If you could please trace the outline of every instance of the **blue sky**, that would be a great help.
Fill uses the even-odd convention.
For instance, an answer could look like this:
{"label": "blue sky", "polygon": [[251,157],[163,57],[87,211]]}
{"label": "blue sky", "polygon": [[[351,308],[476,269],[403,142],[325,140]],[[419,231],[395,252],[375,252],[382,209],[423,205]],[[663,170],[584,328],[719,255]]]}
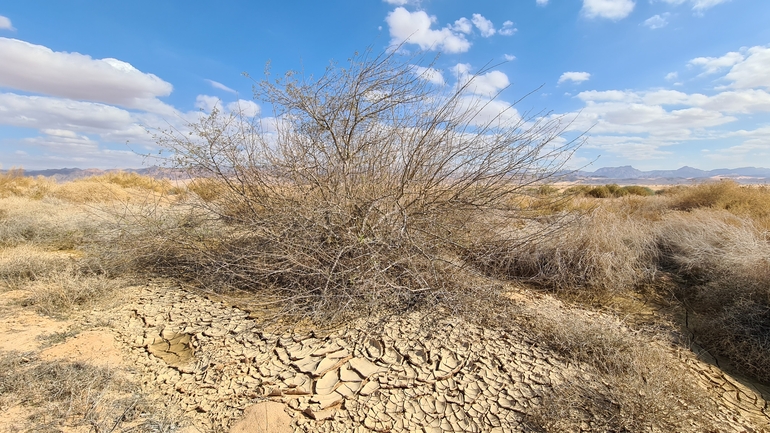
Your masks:
{"label": "blue sky", "polygon": [[770,166],[770,0],[513,0],[509,1],[409,0],[371,0],[258,2],[254,1],[150,1],[112,2],[88,0],[11,0],[0,3],[0,163],[3,169],[19,165],[27,169],[74,167],[123,168],[143,166],[140,154],[154,151],[155,145],[146,129],[181,127],[218,103],[227,110],[237,106],[253,114],[268,116],[270,110],[251,101],[251,81],[241,75],[244,71],[259,79],[269,59],[274,74],[301,68],[307,73],[321,73],[332,59],[343,61],[358,49],[385,50],[394,43],[404,42],[403,51],[441,53],[430,78],[451,87],[462,76],[489,64],[497,65],[487,74],[477,77],[474,97],[483,99],[500,90],[497,107],[503,108],[535,89],[539,90],[513,107],[520,113],[543,110],[576,118],[567,137],[589,129],[588,140],[570,163],[576,167],[599,158],[591,167],[630,165],[640,169],[672,169],[686,165],[702,168]]}

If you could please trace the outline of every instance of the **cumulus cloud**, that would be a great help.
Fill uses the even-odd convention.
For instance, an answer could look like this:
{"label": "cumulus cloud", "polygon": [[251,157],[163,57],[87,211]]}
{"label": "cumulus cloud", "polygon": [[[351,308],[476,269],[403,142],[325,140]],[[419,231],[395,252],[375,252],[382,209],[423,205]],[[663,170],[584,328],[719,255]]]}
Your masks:
{"label": "cumulus cloud", "polygon": [[452,26],[452,30],[455,31],[467,34],[471,33],[473,29],[473,23],[468,19],[463,17],[455,21],[454,25]]}
{"label": "cumulus cloud", "polygon": [[220,110],[222,109],[221,101],[218,97],[207,95],[198,95],[195,102],[194,106],[199,109],[203,110],[205,112],[209,113],[216,108]]}
{"label": "cumulus cloud", "polygon": [[492,22],[484,17],[480,14],[473,14],[471,20],[474,25],[480,32],[481,36],[485,37],[490,37],[494,35],[496,31]]}
{"label": "cumulus cloud", "polygon": [[747,56],[734,64],[725,77],[732,82],[731,87],[741,89],[757,88],[762,87],[770,89],[770,58],[770,46],[756,46],[746,50]]}
{"label": "cumulus cloud", "polygon": [[643,24],[651,29],[658,29],[666,26],[668,23],[667,19],[670,14],[669,13],[665,13],[661,15],[655,15],[645,20]]}
{"label": "cumulus cloud", "polygon": [[725,68],[730,67],[739,63],[745,58],[740,52],[730,52],[720,57],[700,57],[693,59],[689,62],[689,65],[698,66],[704,69],[704,74],[711,74],[716,73]]}
{"label": "cumulus cloud", "polygon": [[15,28],[13,27],[10,19],[4,16],[0,15],[0,30],[6,30],[15,31]]}
{"label": "cumulus cloud", "polygon": [[230,112],[239,114],[246,117],[254,117],[260,114],[261,110],[259,105],[252,101],[248,100],[239,99],[226,105],[226,110]]}
{"label": "cumulus cloud", "polygon": [[489,97],[494,97],[502,90],[509,86],[510,82],[506,74],[500,71],[491,71],[481,74],[471,74],[471,64],[460,63],[451,68],[455,74],[457,79],[457,86],[461,87],[465,86],[467,91],[474,94]]}
{"label": "cumulus cloud", "polygon": [[516,56],[508,54],[504,54],[504,59],[507,61],[512,61],[516,59]]}
{"label": "cumulus cloud", "polygon": [[79,53],[55,52],[46,47],[14,39],[0,38],[0,86],[22,91],[66,98],[99,102],[131,108],[153,110],[164,110],[163,104],[156,100],[157,97],[170,95],[173,86],[152,74],[141,72],[128,63],[113,58],[95,59]]}
{"label": "cumulus cloud", "polygon": [[500,34],[504,36],[510,36],[517,32],[517,28],[513,27],[514,23],[511,21],[505,21],[502,27],[499,31],[499,35]]}
{"label": "cumulus cloud", "polygon": [[678,77],[678,72],[671,72],[665,75],[664,79],[668,81],[673,81],[677,79]]}
{"label": "cumulus cloud", "polygon": [[407,4],[408,2],[409,4],[409,0],[382,0],[387,3],[398,6],[402,6]]}
{"label": "cumulus cloud", "polygon": [[536,0],[536,4],[539,6],[546,6],[548,4],[549,0]]}
{"label": "cumulus cloud", "polygon": [[417,65],[413,65],[413,71],[417,76],[430,82],[437,85],[445,85],[445,80],[443,76],[442,71],[432,68],[424,67]]}
{"label": "cumulus cloud", "polygon": [[421,49],[440,50],[449,53],[459,53],[468,51],[471,44],[466,38],[464,33],[455,30],[451,27],[445,27],[438,30],[430,28],[437,21],[435,16],[430,16],[423,11],[410,12],[402,7],[398,7],[387,15],[386,20],[392,40],[391,45],[398,45],[405,42],[418,45]]}
{"label": "cumulus cloud", "polygon": [[590,73],[584,72],[564,72],[560,77],[557,84],[561,84],[567,81],[573,81],[571,82],[581,83],[590,79]]}
{"label": "cumulus cloud", "polygon": [[213,88],[231,93],[236,94],[238,92],[228,87],[223,84],[213,80],[208,79],[204,80],[207,81]]}
{"label": "cumulus cloud", "polygon": [[633,10],[635,6],[635,2],[632,0],[583,0],[583,5],[582,12],[589,18],[597,18],[595,17],[605,18],[613,20],[618,20],[627,17]]}

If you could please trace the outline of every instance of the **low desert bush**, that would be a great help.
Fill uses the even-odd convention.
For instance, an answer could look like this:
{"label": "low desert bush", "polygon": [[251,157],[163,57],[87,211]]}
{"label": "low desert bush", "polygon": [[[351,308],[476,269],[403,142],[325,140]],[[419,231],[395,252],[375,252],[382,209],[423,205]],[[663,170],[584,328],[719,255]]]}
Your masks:
{"label": "low desert bush", "polygon": [[751,186],[741,185],[736,182],[728,180],[705,183],[693,186],[679,186],[664,190],[663,194],[669,198],[670,206],[675,209],[687,211],[700,208],[722,209],[739,216],[751,218],[762,230],[770,230],[770,189],[766,186]]}
{"label": "low desert bush", "polygon": [[143,396],[138,385],[124,378],[112,370],[81,362],[39,361],[33,355],[11,352],[0,354],[0,411],[19,404],[27,414],[16,427],[25,431],[68,431],[73,428],[99,432],[124,431],[155,431],[159,432],[174,431],[169,424],[156,421],[162,418],[164,405],[154,404]]}
{"label": "low desert bush", "polygon": [[25,177],[22,169],[12,169],[5,173],[0,173],[0,198],[11,197],[25,197],[33,199],[40,199],[47,195],[55,186],[55,182],[49,180],[42,177],[32,178],[34,177]]}
{"label": "low desert bush", "polygon": [[716,410],[709,394],[697,385],[697,378],[683,366],[674,349],[667,347],[664,341],[650,341],[651,336],[635,333],[615,317],[565,307],[557,302],[543,302],[521,311],[524,324],[538,341],[596,378],[588,381],[566,381],[546,390],[539,405],[533,406],[527,418],[533,428],[549,432],[571,431],[578,426],[595,431],[645,432],[650,431],[701,431],[720,430],[705,415]]}
{"label": "low desert bush", "polygon": [[64,317],[77,310],[91,308],[97,305],[103,305],[109,303],[114,303],[119,296],[119,289],[127,284],[125,280],[111,278],[104,274],[88,272],[70,265],[67,269],[57,271],[35,279],[22,287],[29,295],[22,301],[24,306],[30,306],[40,313],[55,317]]}
{"label": "low desert bush", "polygon": [[661,252],[661,266],[681,276],[685,281],[676,294],[685,304],[691,314],[690,325],[698,341],[707,349],[730,360],[740,372],[753,376],[766,383],[770,383],[770,280],[770,242],[766,232],[760,231],[751,220],[734,216],[728,212],[701,209],[685,213],[673,214],[664,220],[658,232],[658,242]]}
{"label": "low desert bush", "polygon": [[631,186],[626,186],[621,189],[626,190],[629,195],[646,196],[650,196],[656,194],[652,189],[648,187],[644,187],[636,185]]}
{"label": "low desert bush", "polygon": [[0,249],[0,280],[8,287],[12,289],[19,289],[29,281],[48,276],[59,271],[63,270],[72,265],[73,258],[65,254],[46,251],[39,248],[27,245],[21,245],[19,246]]}
{"label": "low desert bush", "polygon": [[528,242],[520,244],[488,242],[471,253],[468,260],[487,272],[498,277],[535,283],[540,286],[586,299],[627,291],[651,280],[655,271],[656,251],[654,233],[641,221],[600,208],[578,218],[575,222],[552,236],[543,237],[534,242]]}
{"label": "low desert bush", "polygon": [[12,246],[24,244],[29,244],[56,250],[70,250],[96,237],[100,226],[102,222],[91,213],[83,209],[54,198],[47,198],[36,200],[24,197],[8,197],[0,200],[0,246]]}

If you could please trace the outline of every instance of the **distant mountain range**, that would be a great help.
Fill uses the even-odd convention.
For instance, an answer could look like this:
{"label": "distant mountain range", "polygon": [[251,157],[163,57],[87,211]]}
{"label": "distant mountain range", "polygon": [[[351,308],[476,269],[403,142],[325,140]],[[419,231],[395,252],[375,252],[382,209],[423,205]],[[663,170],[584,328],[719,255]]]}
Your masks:
{"label": "distant mountain range", "polygon": [[730,169],[701,170],[696,168],[685,166],[675,170],[662,170],[642,171],[629,166],[621,167],[607,167],[598,169],[592,172],[580,171],[567,176],[576,180],[584,179],[599,180],[603,179],[612,180],[656,180],[660,181],[722,179],[720,178],[749,181],[770,181],[770,169],[758,167],[745,167]]}
{"label": "distant mountain range", "polygon": [[[740,182],[747,183],[759,182],[764,183],[770,183],[770,168],[746,167],[730,169],[701,170],[696,168],[685,166],[675,170],[662,170],[642,171],[629,166],[599,168],[593,172],[581,171],[566,173],[565,178],[572,181],[598,183],[608,183],[612,182],[625,183],[632,181],[639,183],[681,183],[689,181],[701,181],[709,179],[733,179]],[[44,176],[60,181],[67,181],[85,177],[120,171],[135,172],[139,174],[160,178],[181,178],[186,177],[185,172],[154,166],[140,169],[109,170],[70,168],[24,171],[24,176]]]}
{"label": "distant mountain range", "polygon": [[[174,170],[155,166],[137,169],[110,169],[106,170],[90,168],[91,169],[69,168],[38,170],[24,170],[24,176],[36,177],[41,176],[53,179],[59,182],[64,182],[86,177],[100,175],[112,172],[132,172],[156,178],[176,178],[185,177],[184,173],[178,170]],[[3,174],[9,170],[0,170]]]}

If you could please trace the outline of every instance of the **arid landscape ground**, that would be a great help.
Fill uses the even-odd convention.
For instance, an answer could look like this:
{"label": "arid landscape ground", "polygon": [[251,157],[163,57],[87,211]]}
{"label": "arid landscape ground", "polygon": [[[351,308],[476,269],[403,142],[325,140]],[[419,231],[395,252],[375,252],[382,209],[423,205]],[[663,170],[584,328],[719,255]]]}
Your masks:
{"label": "arid landscape ground", "polygon": [[550,431],[770,431],[768,396],[768,338],[770,191],[726,182],[653,190],[613,187],[532,188],[528,201],[561,195],[543,215],[577,212],[582,216],[556,234],[516,253],[516,263],[495,263],[495,292],[470,283],[464,297],[399,311],[373,309],[326,320],[265,301],[258,293],[211,288],[159,271],[163,267],[137,267],[131,242],[120,240],[128,215],[141,214],[151,202],[155,213],[170,212],[172,202],[200,198],[194,189],[132,174],[115,173],[61,184],[12,172],[0,179],[0,300],[0,431],[272,432],[289,431]]}

